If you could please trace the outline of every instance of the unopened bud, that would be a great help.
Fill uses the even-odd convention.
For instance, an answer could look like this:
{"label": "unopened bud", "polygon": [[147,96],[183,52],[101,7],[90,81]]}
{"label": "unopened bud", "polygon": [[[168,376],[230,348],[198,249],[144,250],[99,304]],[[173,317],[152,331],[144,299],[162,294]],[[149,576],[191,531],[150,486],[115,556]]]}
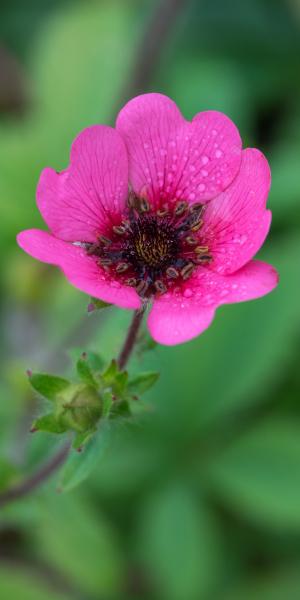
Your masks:
{"label": "unopened bud", "polygon": [[71,384],[56,397],[56,417],[62,425],[78,432],[84,432],[94,427],[101,416],[102,412],[102,401],[96,389],[92,386],[84,384]]}

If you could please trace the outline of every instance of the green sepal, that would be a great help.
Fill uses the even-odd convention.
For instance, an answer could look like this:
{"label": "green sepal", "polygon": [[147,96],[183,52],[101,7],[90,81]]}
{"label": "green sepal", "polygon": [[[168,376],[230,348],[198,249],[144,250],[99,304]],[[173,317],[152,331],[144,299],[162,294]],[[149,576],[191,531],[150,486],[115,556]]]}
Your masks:
{"label": "green sepal", "polygon": [[116,374],[115,379],[113,385],[113,389],[114,393],[117,397],[121,397],[125,394],[127,387],[128,379],[128,375],[127,371],[123,371]]}
{"label": "green sepal", "polygon": [[111,303],[108,303],[97,298],[91,297],[90,302],[88,306],[88,311],[89,313],[94,311],[97,310],[102,310],[111,306]]}
{"label": "green sepal", "polygon": [[54,401],[57,395],[62,392],[70,385],[69,381],[61,377],[48,374],[44,373],[34,373],[29,376],[29,381],[34,390],[49,400]]}
{"label": "green sepal", "polygon": [[135,394],[139,395],[142,394],[152,387],[155,384],[159,377],[159,372],[154,372],[148,371],[150,372],[143,372],[130,379],[128,383],[127,389],[130,394]]}
{"label": "green sepal", "polygon": [[131,412],[130,406],[128,400],[124,399],[122,399],[122,400],[114,402],[113,403],[110,412],[110,418],[125,417],[130,417],[132,413]]}
{"label": "green sepal", "polygon": [[97,430],[96,428],[84,432],[76,434],[74,438],[72,446],[75,450],[79,450],[90,440]]}
{"label": "green sepal", "polygon": [[102,373],[101,378],[103,382],[106,386],[112,386],[115,380],[115,378],[118,373],[118,368],[117,363],[115,359],[113,359],[105,371]]}
{"label": "green sepal", "polygon": [[104,418],[109,415],[113,403],[113,399],[112,394],[110,390],[105,390],[102,395],[102,406],[103,416]]}
{"label": "green sepal", "polygon": [[49,413],[35,420],[32,426],[32,431],[42,431],[57,434],[61,434],[67,431],[67,427],[58,421],[52,413]]}
{"label": "green sepal", "polygon": [[93,373],[88,360],[86,358],[84,354],[81,358],[79,358],[76,365],[77,373],[79,377],[84,383],[97,387],[97,383],[93,375]]}

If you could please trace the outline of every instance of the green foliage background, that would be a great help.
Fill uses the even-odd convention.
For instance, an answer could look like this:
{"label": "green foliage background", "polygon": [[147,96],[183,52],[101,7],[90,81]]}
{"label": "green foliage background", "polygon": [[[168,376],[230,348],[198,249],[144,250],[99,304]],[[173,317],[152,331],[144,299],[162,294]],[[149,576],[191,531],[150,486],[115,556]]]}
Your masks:
{"label": "green foliage background", "polygon": [[[160,381],[146,397],[147,412],[130,425],[122,424],[113,432],[106,451],[85,483],[71,491],[58,494],[59,476],[33,495],[0,511],[0,600],[135,599],[170,600],[294,600],[300,597],[300,386],[299,363],[300,333],[300,194],[299,171],[300,145],[300,0],[188,0],[166,41],[161,59],[148,89],[171,95],[188,119],[199,110],[216,109],[226,112],[239,127],[245,144],[261,147],[272,165],[273,183],[269,204],[273,212],[272,232],[259,256],[275,265],[281,276],[277,291],[258,301],[221,308],[210,330],[191,343],[171,348],[160,347],[134,359],[133,370],[160,370]],[[5,1],[1,5],[0,33],[2,37],[0,91],[0,232],[1,272],[0,489],[24,477],[53,451],[58,442],[49,434],[28,435],[31,420],[44,409],[30,389],[25,374],[26,368],[64,373],[70,372],[69,351],[78,346],[101,352],[109,357],[117,353],[130,316],[127,312],[111,308],[90,317],[85,316],[88,298],[70,286],[56,270],[33,261],[16,247],[15,236],[20,229],[43,225],[35,204],[35,189],[40,170],[48,164],[59,170],[67,165],[70,143],[81,128],[96,122],[113,123],[126,83],[137,58],[137,46],[156,3],[149,0]]]}

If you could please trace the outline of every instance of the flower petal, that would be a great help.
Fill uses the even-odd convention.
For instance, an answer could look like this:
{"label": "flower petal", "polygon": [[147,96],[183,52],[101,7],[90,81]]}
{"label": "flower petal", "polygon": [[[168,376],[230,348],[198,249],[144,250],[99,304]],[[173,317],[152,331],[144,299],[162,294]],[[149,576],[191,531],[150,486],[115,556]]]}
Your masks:
{"label": "flower petal", "polygon": [[123,140],[117,131],[107,126],[96,125],[83,130],[73,142],[70,159],[70,166],[59,174],[51,168],[45,168],[41,174],[37,189],[37,201],[39,209],[46,223],[54,235],[67,241],[94,241],[99,233],[105,233],[107,227],[122,211],[128,191],[128,162],[126,150]]}
{"label": "flower petal", "polygon": [[266,263],[254,260],[249,262],[239,270],[234,273],[227,276],[221,275],[206,268],[201,268],[197,269],[193,277],[186,283],[182,292],[184,298],[187,294],[187,289],[190,289],[189,295],[191,300],[202,306],[212,306],[216,307],[225,303],[232,303],[245,301],[260,297],[265,295],[274,289],[278,283],[278,274],[272,266]]}
{"label": "flower petal", "polygon": [[206,207],[203,227],[200,232],[205,244],[207,243],[214,258],[211,269],[223,274],[229,274],[239,269],[255,255],[264,242],[269,230],[271,221],[271,212],[265,209],[271,180],[270,168],[266,159],[260,151],[250,148],[243,151],[240,171],[230,187],[216,198]]}
{"label": "flower petal", "polygon": [[21,232],[17,237],[18,244],[23,250],[38,260],[55,265],[60,267],[71,284],[82,291],[94,297],[99,298],[106,302],[115,304],[120,307],[135,309],[140,307],[140,300],[136,292],[131,287],[119,285],[119,283],[109,279],[109,275],[100,267],[92,257],[87,256],[85,252],[82,248],[58,239],[45,231],[33,229]]}
{"label": "flower petal", "polygon": [[230,119],[221,113],[214,111],[203,112],[196,115],[191,123],[185,120],[174,102],[164,95],[152,93],[139,96],[128,102],[118,115],[116,126],[126,142],[129,155],[129,178],[137,194],[146,188],[149,197],[158,205],[159,198],[171,199],[180,198],[192,202],[199,201],[206,202],[228,187],[238,172],[241,158],[241,140],[237,129]]}
{"label": "flower petal", "polygon": [[174,296],[168,299],[163,296],[155,300],[148,318],[148,327],[151,334],[155,341],[161,344],[168,345],[176,345],[190,340],[202,333],[211,323],[214,317],[215,309],[208,307],[202,307],[192,301],[182,301],[185,299]]}
{"label": "flower petal", "polygon": [[199,268],[191,279],[183,285],[180,293],[166,294],[156,299],[148,319],[148,326],[151,334],[157,342],[167,345],[175,345],[190,340],[204,331],[212,322],[216,308],[222,304],[240,302],[264,296],[274,289],[278,282],[278,275],[271,265],[258,261],[252,261],[235,273],[228,276],[223,276],[203,268]]}

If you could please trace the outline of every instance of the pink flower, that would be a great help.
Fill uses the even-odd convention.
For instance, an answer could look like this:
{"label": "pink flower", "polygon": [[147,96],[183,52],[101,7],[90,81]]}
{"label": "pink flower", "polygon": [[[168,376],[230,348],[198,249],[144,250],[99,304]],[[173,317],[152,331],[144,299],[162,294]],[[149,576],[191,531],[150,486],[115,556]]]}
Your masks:
{"label": "pink flower", "polygon": [[267,161],[261,152],[255,149],[242,150],[240,136],[234,124],[222,113],[210,111],[197,114],[191,122],[186,122],[174,102],[161,94],[147,94],[132,99],[119,113],[115,129],[99,125],[85,129],[74,141],[71,152],[70,166],[59,174],[49,167],[42,171],[37,190],[38,207],[50,231],[26,230],[18,235],[18,244],[36,259],[59,266],[72,284],[88,294],[127,309],[138,309],[144,297],[153,301],[147,324],[154,339],[163,344],[172,345],[186,341],[198,335],[210,325],[217,307],[222,304],[244,301],[265,295],[277,285],[278,277],[271,265],[252,259],[264,242],[270,227],[271,213],[265,207],[270,184],[270,171]]}

